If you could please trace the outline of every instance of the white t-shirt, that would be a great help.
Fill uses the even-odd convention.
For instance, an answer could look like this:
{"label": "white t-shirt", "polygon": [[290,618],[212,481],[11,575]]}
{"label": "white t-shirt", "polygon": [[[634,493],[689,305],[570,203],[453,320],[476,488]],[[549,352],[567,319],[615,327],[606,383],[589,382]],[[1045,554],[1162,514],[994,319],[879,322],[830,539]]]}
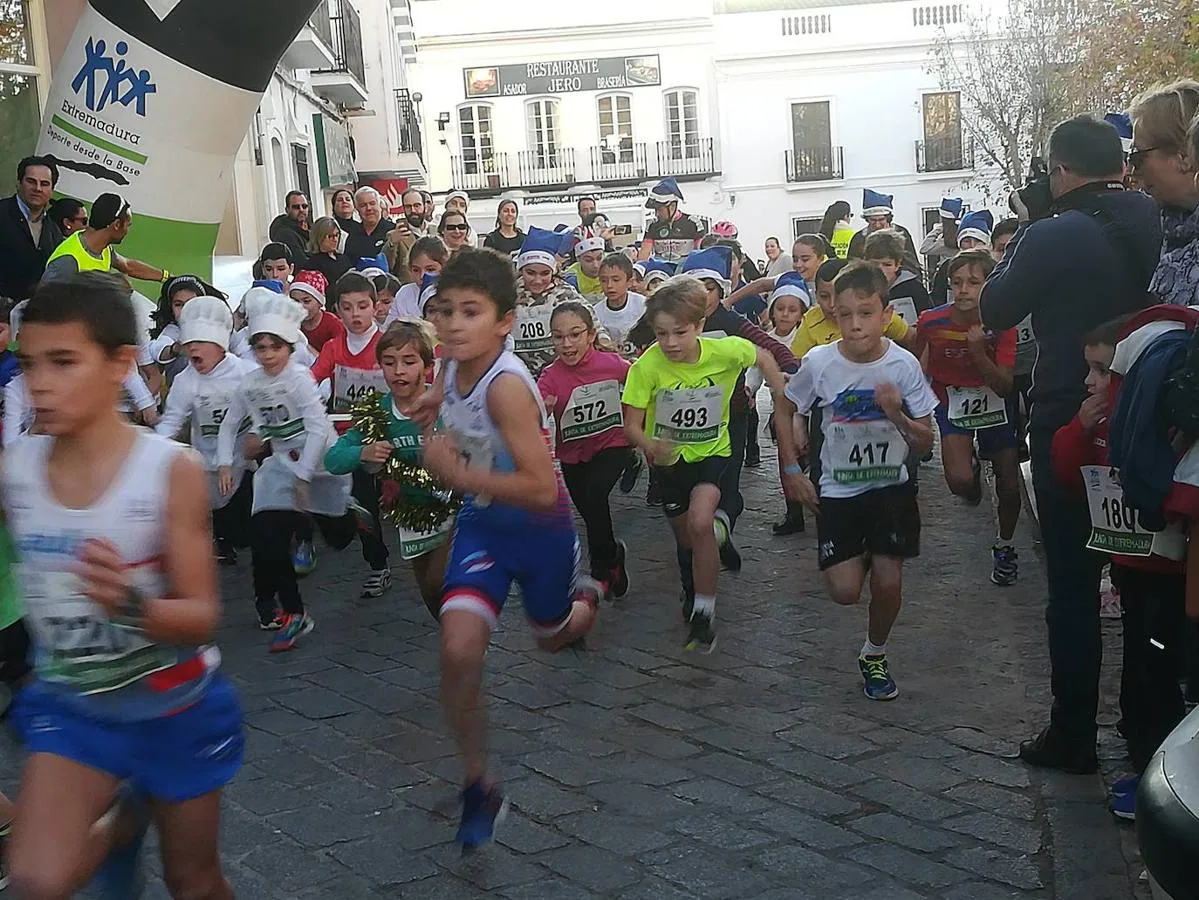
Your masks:
{"label": "white t-shirt", "polygon": [[606,299],[597,302],[594,307],[597,324],[604,330],[622,354],[627,356],[625,344],[629,332],[645,313],[646,304],[644,295],[629,291],[624,307],[618,310],[611,310]]}
{"label": "white t-shirt", "polygon": [[797,373],[787,384],[786,393],[804,415],[820,406],[822,431],[820,492],[823,497],[846,498],[909,481],[905,462],[909,448],[901,434],[874,402],[874,389],[881,383],[891,383],[899,389],[908,416],[917,419],[930,415],[939,403],[914,356],[894,342],[884,339],[888,347],[880,358],[870,363],[854,363],[841,354],[840,341],[810,350]]}

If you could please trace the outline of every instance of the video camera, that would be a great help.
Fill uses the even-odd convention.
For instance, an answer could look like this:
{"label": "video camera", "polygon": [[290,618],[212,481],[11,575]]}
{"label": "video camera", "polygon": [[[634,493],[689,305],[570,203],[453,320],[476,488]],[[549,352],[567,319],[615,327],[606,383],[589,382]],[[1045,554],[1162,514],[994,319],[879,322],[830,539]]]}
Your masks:
{"label": "video camera", "polygon": [[[1035,155],[1030,162],[1028,179],[1023,187],[1013,193],[1028,211],[1030,220],[1035,221],[1048,215],[1052,205],[1049,170],[1044,158]],[[1011,199],[1009,205],[1014,213],[1020,213]]]}

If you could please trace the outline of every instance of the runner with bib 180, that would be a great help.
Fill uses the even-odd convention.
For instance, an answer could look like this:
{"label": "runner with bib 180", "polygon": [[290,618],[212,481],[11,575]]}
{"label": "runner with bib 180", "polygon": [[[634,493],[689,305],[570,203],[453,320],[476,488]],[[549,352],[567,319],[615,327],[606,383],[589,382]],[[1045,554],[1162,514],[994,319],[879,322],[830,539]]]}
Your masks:
{"label": "runner with bib 180", "polygon": [[983,329],[977,308],[982,287],[996,263],[986,250],[962,250],[948,265],[953,302],[922,313],[917,326],[918,348],[927,347],[927,370],[940,403],[937,412],[945,477],[951,491],[973,505],[982,502],[981,460],[990,461],[994,473],[998,512],[998,534],[993,547],[992,583],[1001,586],[1014,585],[1018,577],[1017,554],[1012,543],[1021,507],[1016,426],[1009,418],[1006,396],[1012,389],[1017,337],[1015,328],[996,333]]}

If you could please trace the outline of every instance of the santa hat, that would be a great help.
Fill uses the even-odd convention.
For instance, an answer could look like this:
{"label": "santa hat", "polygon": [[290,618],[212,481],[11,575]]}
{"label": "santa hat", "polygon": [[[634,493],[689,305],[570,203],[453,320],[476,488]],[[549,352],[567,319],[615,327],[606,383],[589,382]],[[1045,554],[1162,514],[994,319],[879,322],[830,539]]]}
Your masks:
{"label": "santa hat", "polygon": [[324,274],[317,271],[306,270],[299,273],[293,280],[290,286],[291,291],[299,291],[310,296],[323,306],[326,302],[326,295],[328,287],[328,281]]}
{"label": "santa hat", "polygon": [[662,180],[651,189],[646,204],[647,209],[673,202],[683,201],[684,197],[675,178],[671,177]]}
{"label": "santa hat", "polygon": [[306,315],[302,306],[289,298],[266,289],[256,287],[249,290],[243,299],[248,320],[248,334],[252,337],[259,334],[270,334],[292,345],[299,343],[301,338],[301,324]]}
{"label": "santa hat", "polygon": [[726,297],[731,289],[732,249],[724,246],[714,246],[707,249],[692,252],[684,259],[680,274],[684,274],[700,280],[706,279],[716,281]]}
{"label": "santa hat", "polygon": [[769,304],[773,305],[777,298],[784,296],[793,296],[799,298],[805,308],[811,306],[811,296],[806,283],[801,273],[793,271],[784,273],[777,277],[774,288],[769,297]]}
{"label": "santa hat", "polygon": [[652,258],[644,262],[644,281],[647,286],[654,282],[672,277],[676,273],[678,268],[676,263],[657,258]]}
{"label": "santa hat", "polygon": [[378,275],[385,274],[385,268],[382,267],[385,263],[385,258],[381,256],[370,258],[364,257],[358,259],[354,271],[368,278],[373,278]]}
{"label": "santa hat", "polygon": [[864,189],[863,196],[863,210],[862,214],[864,218],[887,215],[893,215],[893,195],[888,195],[869,189]]}
{"label": "santa hat", "polygon": [[[519,252],[516,263],[518,271],[526,266],[534,264],[544,265],[555,271],[558,267],[558,258],[563,240],[563,235],[532,226],[527,234]],[[568,235],[573,241],[573,235]]]}
{"label": "santa hat", "polygon": [[426,273],[423,277],[420,285],[419,302],[419,306],[423,315],[427,305],[437,294],[438,275],[430,273]]}
{"label": "santa hat", "polygon": [[957,238],[959,246],[964,238],[974,238],[983,242],[989,248],[991,244],[991,235],[994,223],[992,213],[985,209],[972,212],[964,216],[960,224]]}
{"label": "santa hat", "polygon": [[955,221],[960,220],[963,208],[963,200],[960,198],[947,198],[942,199],[939,212],[940,218],[944,220]]}
{"label": "santa hat", "polygon": [[590,229],[582,227],[575,230],[574,235],[578,238],[573,248],[577,257],[591,251],[605,249],[606,245],[604,238]]}
{"label": "santa hat", "polygon": [[218,297],[199,296],[188,302],[179,315],[180,345],[195,342],[213,343],[227,351],[233,326],[233,317],[227,303]]}
{"label": "santa hat", "polygon": [[277,279],[257,279],[252,282],[252,287],[259,287],[264,288],[278,294],[284,294],[284,286],[283,282]]}
{"label": "santa hat", "polygon": [[1125,113],[1110,113],[1104,116],[1104,121],[1111,125],[1117,132],[1120,136],[1124,151],[1126,153],[1130,152],[1133,140],[1133,132],[1132,123],[1129,115]]}

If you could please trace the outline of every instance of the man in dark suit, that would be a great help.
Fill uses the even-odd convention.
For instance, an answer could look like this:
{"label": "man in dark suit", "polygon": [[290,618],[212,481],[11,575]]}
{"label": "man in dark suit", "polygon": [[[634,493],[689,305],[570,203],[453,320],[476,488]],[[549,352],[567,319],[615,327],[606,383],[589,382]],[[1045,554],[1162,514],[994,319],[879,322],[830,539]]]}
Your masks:
{"label": "man in dark suit", "polygon": [[0,295],[19,301],[27,299],[42,276],[49,256],[64,239],[59,227],[46,213],[59,175],[56,164],[50,159],[32,156],[21,160],[17,168],[17,193],[0,201]]}

